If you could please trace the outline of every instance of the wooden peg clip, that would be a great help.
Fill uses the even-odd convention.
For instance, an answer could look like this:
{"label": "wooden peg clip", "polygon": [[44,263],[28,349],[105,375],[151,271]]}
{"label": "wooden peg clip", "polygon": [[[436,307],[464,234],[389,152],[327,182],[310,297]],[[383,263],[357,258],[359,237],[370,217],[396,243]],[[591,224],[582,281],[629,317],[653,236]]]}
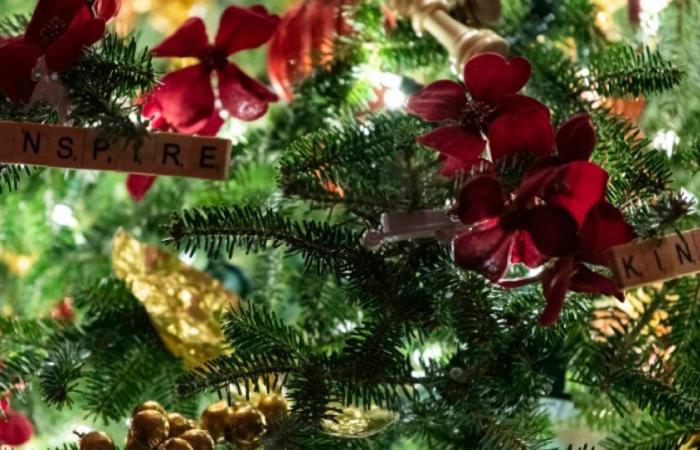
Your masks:
{"label": "wooden peg clip", "polygon": [[[487,29],[477,29],[465,25],[450,16],[447,0],[390,0],[394,9],[401,15],[411,19],[414,30],[418,33],[428,32],[438,40],[449,52],[458,64],[460,69],[474,55],[486,52],[495,52],[507,57],[509,50],[509,46],[503,38],[491,30]],[[475,17],[475,22],[484,23],[493,23],[500,14],[500,0],[469,0],[470,11]]]}

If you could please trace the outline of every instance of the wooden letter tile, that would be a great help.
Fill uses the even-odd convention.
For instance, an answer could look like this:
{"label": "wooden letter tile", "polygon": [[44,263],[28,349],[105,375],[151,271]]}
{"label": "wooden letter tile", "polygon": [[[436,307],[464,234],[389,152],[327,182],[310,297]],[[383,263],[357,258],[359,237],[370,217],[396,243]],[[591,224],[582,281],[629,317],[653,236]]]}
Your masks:
{"label": "wooden letter tile", "polygon": [[145,135],[140,139],[136,139],[127,141],[123,149],[124,153],[119,155],[119,170],[131,173],[154,174],[156,169],[155,162],[156,138],[152,135]]}
{"label": "wooden letter tile", "polygon": [[651,280],[646,267],[645,248],[637,243],[633,243],[615,247],[610,251],[611,263],[611,267],[616,276],[618,283],[618,287],[625,288],[642,285]]}
{"label": "wooden letter tile", "polygon": [[17,155],[17,160],[30,165],[48,165],[49,131],[49,127],[40,124],[28,123],[22,123],[19,129],[17,147],[15,151]]}
{"label": "wooden letter tile", "polygon": [[691,232],[685,232],[680,234],[676,233],[668,236],[664,240],[668,242],[674,263],[674,268],[673,275],[678,276],[697,272],[700,268],[700,258]]}
{"label": "wooden letter tile", "polygon": [[16,123],[0,121],[0,160],[3,162],[13,162],[17,161],[17,144],[19,133],[18,135],[19,130]]}
{"label": "wooden letter tile", "polygon": [[49,143],[46,158],[46,164],[54,167],[77,168],[81,168],[82,164],[83,152],[85,145],[86,130],[72,127],[52,126],[47,129],[49,133],[48,138]]}
{"label": "wooden letter tile", "polygon": [[105,137],[97,130],[88,130],[86,134],[82,164],[84,168],[96,170],[118,170],[119,166],[118,143]]}
{"label": "wooden letter tile", "polygon": [[188,160],[189,175],[197,178],[212,179],[227,179],[231,153],[230,142],[223,139],[199,137],[193,141],[190,149],[186,156]]}
{"label": "wooden letter tile", "polygon": [[188,156],[192,151],[192,138],[189,136],[170,133],[156,133],[155,169],[155,173],[164,175],[185,176],[189,175],[189,166],[193,161]]}

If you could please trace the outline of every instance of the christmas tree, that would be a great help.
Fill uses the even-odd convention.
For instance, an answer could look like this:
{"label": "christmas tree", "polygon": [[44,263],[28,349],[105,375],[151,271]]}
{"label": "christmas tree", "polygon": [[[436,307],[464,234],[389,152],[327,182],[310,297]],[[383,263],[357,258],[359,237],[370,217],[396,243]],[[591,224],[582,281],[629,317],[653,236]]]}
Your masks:
{"label": "christmas tree", "polygon": [[42,449],[426,449],[693,449],[700,444],[700,285],[692,273],[700,269],[700,234],[693,232],[700,154],[700,68],[694,59],[700,46],[700,6],[693,1],[491,0],[426,1],[328,0],[242,4],[213,0],[0,0],[0,137],[0,445]]}

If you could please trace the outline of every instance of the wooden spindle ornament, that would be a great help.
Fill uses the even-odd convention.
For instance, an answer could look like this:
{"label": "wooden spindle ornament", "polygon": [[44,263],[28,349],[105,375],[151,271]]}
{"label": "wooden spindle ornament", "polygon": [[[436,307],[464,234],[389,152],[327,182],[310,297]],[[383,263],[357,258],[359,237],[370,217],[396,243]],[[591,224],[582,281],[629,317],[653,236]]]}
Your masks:
{"label": "wooden spindle ornament", "polygon": [[[394,8],[400,15],[411,19],[414,30],[418,33],[428,32],[433,36],[447,49],[458,64],[460,68],[474,55],[486,52],[494,52],[507,56],[509,49],[507,42],[500,36],[491,30],[471,28],[461,23],[449,15],[449,8],[446,0],[391,0]],[[483,18],[484,23],[493,22],[496,9],[485,6],[488,2],[474,0],[471,4],[475,15],[480,22]],[[500,10],[500,0],[491,0],[497,2]]]}

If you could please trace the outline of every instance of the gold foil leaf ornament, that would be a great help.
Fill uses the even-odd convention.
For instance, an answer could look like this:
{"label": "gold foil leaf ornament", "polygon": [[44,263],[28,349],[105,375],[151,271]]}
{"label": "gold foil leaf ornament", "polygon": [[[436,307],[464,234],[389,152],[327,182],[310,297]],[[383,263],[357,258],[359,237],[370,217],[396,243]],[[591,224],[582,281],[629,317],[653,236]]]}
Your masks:
{"label": "gold foil leaf ornament", "polygon": [[237,295],[226,290],[219,281],[207,274],[185,264],[176,257],[158,247],[140,242],[124,231],[118,231],[113,239],[112,254],[113,271],[118,278],[125,281],[134,295],[145,307],[155,328],[165,345],[172,354],[183,359],[188,367],[195,367],[224,353],[224,338],[219,326],[219,318],[229,306],[238,307],[240,299]]}
{"label": "gold foil leaf ornament", "polygon": [[393,412],[375,407],[366,410],[358,407],[346,407],[331,420],[327,419],[323,421],[323,428],[326,434],[344,438],[365,438],[380,433],[398,420],[398,414]]}

